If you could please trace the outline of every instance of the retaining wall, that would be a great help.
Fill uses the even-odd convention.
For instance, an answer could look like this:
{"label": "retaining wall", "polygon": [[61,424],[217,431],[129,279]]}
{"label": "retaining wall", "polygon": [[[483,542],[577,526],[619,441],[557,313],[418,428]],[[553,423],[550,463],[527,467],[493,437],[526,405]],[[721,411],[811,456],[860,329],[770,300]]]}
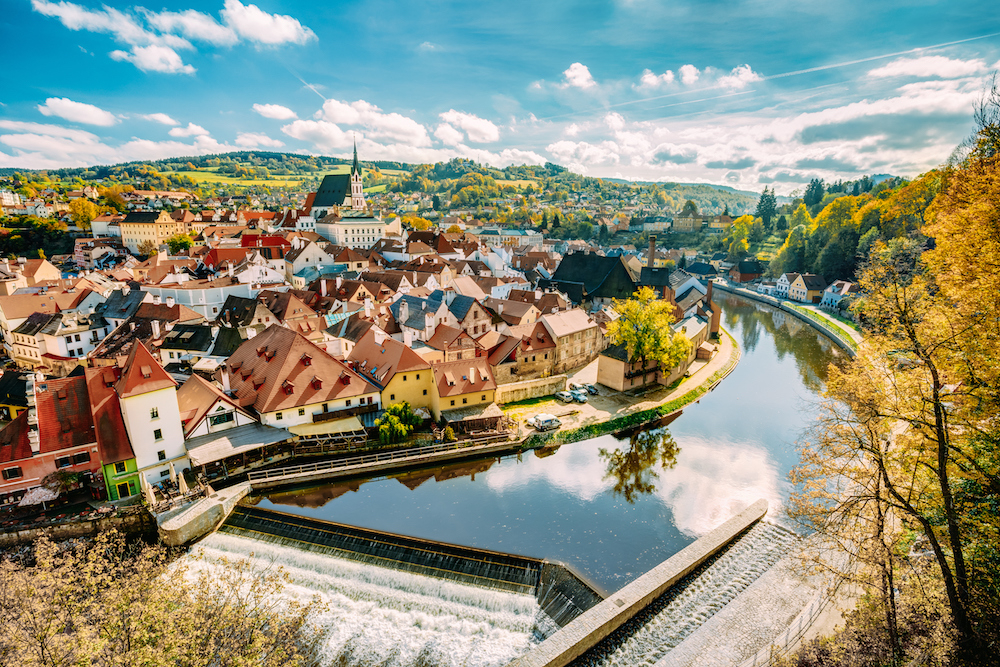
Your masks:
{"label": "retaining wall", "polygon": [[509,663],[508,667],[564,667],[587,651],[635,615],[764,516],[767,510],[767,501],[759,500],[745,510],[607,598],[520,657]]}
{"label": "retaining wall", "polygon": [[211,532],[228,517],[238,502],[249,494],[251,487],[249,483],[245,482],[221,490],[206,498],[202,498],[187,506],[164,514],[158,517],[158,530],[163,542],[171,546],[178,546],[187,544],[201,538]]}
{"label": "retaining wall", "polygon": [[127,514],[42,527],[25,529],[0,533],[0,549],[34,541],[42,536],[57,541],[83,537],[94,536],[104,531],[113,529],[128,535],[152,533],[156,527],[152,516],[146,511]]}
{"label": "retaining wall", "polygon": [[568,376],[564,374],[549,377],[498,385],[495,394],[495,403],[502,404],[546,396],[566,389]]}
{"label": "retaining wall", "polygon": [[857,356],[855,348],[840,333],[816,320],[806,316],[780,299],[748,290],[744,288],[736,288],[718,283],[714,283],[714,288],[718,290],[767,304],[780,309],[794,316],[827,336],[851,357]]}

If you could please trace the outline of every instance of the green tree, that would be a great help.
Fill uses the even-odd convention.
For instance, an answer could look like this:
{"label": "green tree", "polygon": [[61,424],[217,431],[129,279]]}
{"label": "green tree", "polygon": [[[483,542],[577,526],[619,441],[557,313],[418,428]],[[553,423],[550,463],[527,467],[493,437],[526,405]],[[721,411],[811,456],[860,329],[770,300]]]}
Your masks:
{"label": "green tree", "polygon": [[698,208],[696,203],[693,200],[689,199],[683,204],[682,213],[692,213],[696,215],[698,214]]}
{"label": "green tree", "polygon": [[139,255],[142,255],[147,257],[151,255],[156,254],[158,250],[157,245],[151,240],[145,240],[138,244],[137,250]]}
{"label": "green tree", "polygon": [[379,419],[375,420],[374,425],[378,429],[379,439],[382,444],[393,444],[405,439],[422,420],[414,413],[409,403],[404,401],[390,405]]}
{"label": "green tree", "polygon": [[766,229],[770,229],[772,218],[776,215],[777,209],[776,196],[773,189],[769,190],[766,186],[761,195],[756,207],[755,216],[761,218]]}
{"label": "green tree", "polygon": [[178,233],[168,238],[166,241],[171,255],[178,255],[192,246],[193,242],[190,236],[182,233]]}
{"label": "green tree", "polygon": [[606,223],[602,223],[599,231],[598,242],[601,245],[605,245],[608,243],[610,235],[608,227]]}
{"label": "green tree", "polygon": [[804,204],[808,207],[814,206],[820,203],[825,193],[824,183],[822,179],[812,179],[806,188],[806,189],[803,199]]}
{"label": "green tree", "polygon": [[608,336],[612,344],[624,346],[630,360],[640,361],[644,370],[643,384],[646,380],[645,368],[649,361],[656,361],[663,370],[670,370],[677,366],[690,353],[691,343],[682,332],[675,331],[671,326],[675,321],[673,305],[668,301],[658,298],[652,288],[642,287],[628,300],[614,300],[613,308],[621,316],[608,324]]}

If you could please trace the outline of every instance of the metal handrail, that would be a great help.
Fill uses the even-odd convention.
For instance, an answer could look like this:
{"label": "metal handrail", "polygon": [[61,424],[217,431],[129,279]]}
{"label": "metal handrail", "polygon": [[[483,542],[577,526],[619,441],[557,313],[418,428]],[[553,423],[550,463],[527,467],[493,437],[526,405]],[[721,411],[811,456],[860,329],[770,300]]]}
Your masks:
{"label": "metal handrail", "polygon": [[364,464],[387,462],[441,452],[468,449],[470,450],[482,445],[463,446],[452,443],[447,443],[415,448],[358,456],[330,461],[249,472],[247,479],[251,482],[277,479],[309,473],[337,470]]}

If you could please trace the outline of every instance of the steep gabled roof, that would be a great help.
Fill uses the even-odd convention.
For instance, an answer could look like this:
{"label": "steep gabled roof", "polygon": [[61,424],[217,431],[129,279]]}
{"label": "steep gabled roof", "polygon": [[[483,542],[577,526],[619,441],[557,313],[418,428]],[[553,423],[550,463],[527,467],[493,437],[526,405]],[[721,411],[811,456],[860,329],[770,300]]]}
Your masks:
{"label": "steep gabled roof", "polygon": [[28,419],[28,411],[24,410],[16,418],[0,430],[0,464],[12,463],[17,461],[31,458],[32,454],[28,432],[29,428]]}
{"label": "steep gabled roof", "polygon": [[328,174],[324,178],[319,187],[312,202],[311,208],[323,208],[342,205],[350,190],[350,174]]}
{"label": "steep gabled roof", "polygon": [[94,425],[89,403],[85,378],[81,376],[58,379],[49,379],[37,385],[36,406],[38,420],[41,452],[47,453],[95,442]]}
{"label": "steep gabled roof", "polygon": [[432,369],[439,394],[442,398],[476,392],[494,390],[497,386],[488,360],[482,356],[477,358],[434,364]]}
{"label": "steep gabled roof", "polygon": [[263,290],[258,295],[258,300],[281,321],[311,317],[315,317],[316,313],[300,298],[289,292],[282,292],[271,290]]}
{"label": "steep gabled roof", "polygon": [[114,387],[120,380],[120,369],[116,367],[85,368],[85,377],[96,439],[102,464],[107,465],[135,458],[123,419],[119,397]]}
{"label": "steep gabled roof", "polygon": [[368,380],[383,388],[388,384],[397,373],[429,369],[431,365],[403,343],[369,329],[356,344],[348,358],[352,368]]}
{"label": "steep gabled roof", "polygon": [[227,361],[232,390],[242,406],[252,404],[259,413],[269,412],[378,392],[377,387],[298,333],[276,324],[241,345]]}
{"label": "steep gabled roof", "polygon": [[606,257],[591,253],[576,252],[565,256],[550,280],[540,280],[540,285],[556,287],[567,294],[577,303],[594,298],[609,298],[628,299],[636,289],[636,283],[622,257]]}
{"label": "steep gabled roof", "polygon": [[115,388],[120,398],[126,398],[170,387],[175,387],[177,383],[164,369],[144,344],[140,342],[133,346],[123,369],[121,377],[116,384]]}
{"label": "steep gabled roof", "polygon": [[185,437],[189,436],[198,426],[213,407],[219,401],[223,401],[233,408],[245,413],[238,404],[213,383],[206,380],[195,373],[180,386],[177,392],[178,405],[184,428]]}

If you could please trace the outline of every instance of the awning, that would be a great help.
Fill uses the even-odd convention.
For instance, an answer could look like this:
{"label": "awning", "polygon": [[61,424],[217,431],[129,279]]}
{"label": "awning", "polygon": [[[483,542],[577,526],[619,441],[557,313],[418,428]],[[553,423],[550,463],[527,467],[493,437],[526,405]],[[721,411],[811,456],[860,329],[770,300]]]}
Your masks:
{"label": "awning", "polygon": [[337,434],[351,432],[363,432],[365,429],[360,420],[355,416],[340,419],[315,423],[308,423],[289,427],[289,431],[299,436],[326,435]]}
{"label": "awning", "polygon": [[443,421],[450,423],[503,417],[504,413],[495,403],[491,403],[461,408],[441,411],[441,416]]}
{"label": "awning", "polygon": [[29,490],[21,499],[18,504],[23,507],[26,506],[36,505],[52,501],[58,498],[59,492],[40,486]]}
{"label": "awning", "polygon": [[192,465],[197,466],[221,460],[231,456],[255,450],[268,445],[291,439],[293,435],[290,431],[254,423],[190,439],[185,442]]}

